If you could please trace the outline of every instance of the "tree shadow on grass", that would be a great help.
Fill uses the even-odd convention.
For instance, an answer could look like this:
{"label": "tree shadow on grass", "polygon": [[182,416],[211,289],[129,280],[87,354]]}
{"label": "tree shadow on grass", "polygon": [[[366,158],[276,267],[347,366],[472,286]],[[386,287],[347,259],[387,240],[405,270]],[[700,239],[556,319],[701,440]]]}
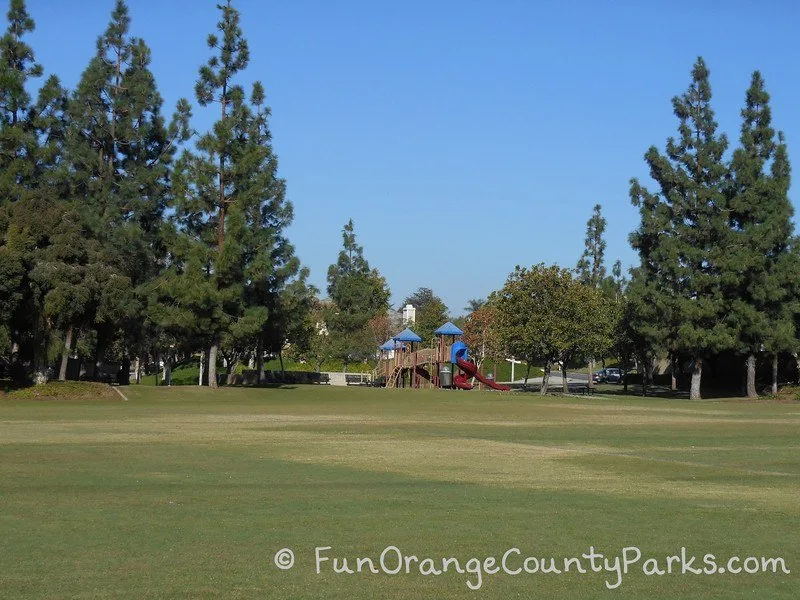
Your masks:
{"label": "tree shadow on grass", "polygon": [[[691,397],[688,389],[671,390],[669,386],[661,385],[649,385],[645,394],[642,384],[628,384],[627,393],[622,385],[604,384],[597,386],[597,393],[608,396],[623,397],[649,397],[663,399],[676,399],[687,400]],[[741,390],[728,388],[704,388],[701,391],[702,400],[733,400],[752,401]],[[778,398],[772,396],[769,390],[760,390],[759,400],[780,399],[783,391],[779,391]],[[792,395],[794,400],[794,391]]]}

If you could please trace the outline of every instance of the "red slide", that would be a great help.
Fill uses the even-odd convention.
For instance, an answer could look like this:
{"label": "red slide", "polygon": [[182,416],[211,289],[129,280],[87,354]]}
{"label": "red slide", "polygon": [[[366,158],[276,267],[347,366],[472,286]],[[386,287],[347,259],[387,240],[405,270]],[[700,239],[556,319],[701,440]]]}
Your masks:
{"label": "red slide", "polygon": [[467,380],[467,376],[460,373],[454,377],[453,382],[454,386],[461,389],[470,390],[474,388]]}
{"label": "red slide", "polygon": [[[479,373],[475,364],[464,360],[460,358],[457,358],[457,365],[470,377],[474,377],[491,388],[501,391],[509,391],[511,388],[507,386],[499,384],[492,380],[485,378]],[[455,380],[457,387],[461,387],[458,383],[458,376]],[[465,389],[471,389],[472,385],[470,388],[462,388]]]}

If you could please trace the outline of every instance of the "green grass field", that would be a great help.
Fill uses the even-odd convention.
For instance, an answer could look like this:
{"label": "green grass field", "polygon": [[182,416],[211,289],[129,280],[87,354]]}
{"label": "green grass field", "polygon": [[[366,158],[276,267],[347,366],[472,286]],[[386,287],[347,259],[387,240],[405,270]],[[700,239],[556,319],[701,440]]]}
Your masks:
{"label": "green grass field", "polygon": [[[800,403],[697,402],[617,397],[584,399],[488,393],[317,387],[286,389],[210,389],[133,386],[98,399],[0,399],[0,597],[107,599],[219,598],[300,599],[452,598],[793,599],[800,596]],[[715,554],[716,570],[731,557],[782,557],[791,573],[685,574],[674,560],[671,574],[643,575],[643,562],[652,558],[666,571],[668,556],[680,555],[682,547],[697,558],[691,568],[704,568],[703,555]],[[481,589],[471,590],[479,581],[473,558],[500,557],[509,550],[508,570],[516,571],[530,555],[529,570],[553,557],[562,571],[565,559],[588,553],[591,546],[609,558],[609,572],[592,572],[589,558],[565,573],[490,574],[492,564],[481,564]],[[346,557],[352,570],[358,557],[369,557],[380,571],[380,554],[390,545],[421,562],[409,561],[409,573],[371,573],[363,560],[361,573],[333,573],[333,559]],[[612,560],[626,548],[638,548],[642,555],[613,591],[604,582],[617,582]],[[443,557],[456,557],[465,573],[420,574],[420,567],[441,569]],[[281,548],[291,548],[296,556],[292,570],[278,570],[273,556]],[[330,546],[325,560],[316,574],[314,548]],[[396,552],[385,553],[386,570],[395,570]]]}

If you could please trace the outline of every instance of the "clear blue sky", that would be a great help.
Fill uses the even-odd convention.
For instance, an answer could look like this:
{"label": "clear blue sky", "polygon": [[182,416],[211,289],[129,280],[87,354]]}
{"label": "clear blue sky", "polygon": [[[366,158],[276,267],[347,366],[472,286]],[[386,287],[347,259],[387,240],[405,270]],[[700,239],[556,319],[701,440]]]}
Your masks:
{"label": "clear blue sky", "polygon": [[[326,269],[340,250],[342,225],[352,217],[367,259],[387,277],[395,305],[419,286],[430,287],[445,300],[453,314],[460,314],[468,298],[481,297],[500,287],[515,264],[554,263],[572,267],[582,252],[585,224],[595,203],[601,203],[607,220],[607,265],[619,257],[628,268],[637,261],[626,239],[639,220],[627,197],[630,177],[648,178],[642,155],[652,143],[661,148],[677,128],[669,100],[686,89],[693,61],[702,54],[711,70],[715,111],[722,130],[737,143],[740,111],[752,70],[761,69],[772,97],[774,125],[786,133],[793,165],[800,166],[800,42],[797,33],[800,9],[794,2],[694,1],[649,2],[417,1],[287,1],[241,0],[237,2],[251,51],[251,63],[241,82],[261,79],[268,93],[275,147],[296,215],[289,234],[303,262],[311,268],[313,282],[324,291]],[[132,32],[152,46],[154,70],[169,114],[178,98],[188,96],[195,106],[194,128],[204,130],[217,114],[197,106],[192,95],[198,66],[209,57],[204,40],[219,18],[214,2],[207,0],[131,0]],[[27,0],[38,29],[30,40],[47,73],[57,73],[67,86],[74,87],[109,19],[114,0]]]}

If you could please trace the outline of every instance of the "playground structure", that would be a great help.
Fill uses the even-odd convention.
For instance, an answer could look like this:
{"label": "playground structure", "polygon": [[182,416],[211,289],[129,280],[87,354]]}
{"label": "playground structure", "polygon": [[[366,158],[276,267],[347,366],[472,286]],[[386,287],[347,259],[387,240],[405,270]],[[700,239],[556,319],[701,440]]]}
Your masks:
{"label": "playground structure", "polygon": [[387,388],[455,388],[469,390],[474,387],[469,381],[472,377],[490,388],[507,392],[510,388],[482,375],[475,364],[469,360],[468,346],[460,339],[464,332],[449,321],[435,331],[435,339],[431,348],[419,348],[423,338],[407,328],[380,346],[380,358],[377,370],[377,375],[385,378]]}

